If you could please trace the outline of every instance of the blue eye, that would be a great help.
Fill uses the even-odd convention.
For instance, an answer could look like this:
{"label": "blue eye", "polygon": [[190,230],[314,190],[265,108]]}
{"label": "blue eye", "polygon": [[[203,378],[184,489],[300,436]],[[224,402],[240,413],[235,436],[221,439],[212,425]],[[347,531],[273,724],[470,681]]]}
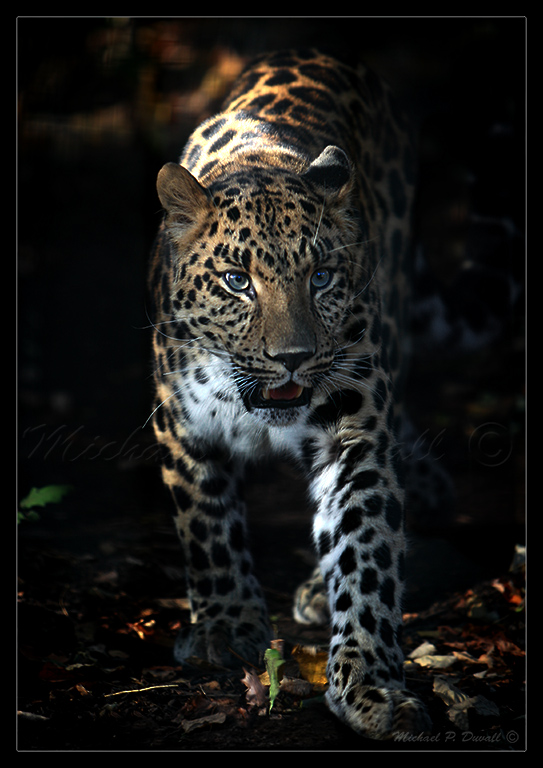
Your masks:
{"label": "blue eye", "polygon": [[234,291],[238,292],[242,292],[247,290],[251,287],[251,282],[249,278],[245,273],[241,272],[229,272],[224,275],[224,279],[228,286]]}
{"label": "blue eye", "polygon": [[332,274],[329,270],[325,269],[319,269],[314,272],[311,277],[311,284],[313,288],[318,289],[322,289],[326,287],[330,283],[332,278]]}

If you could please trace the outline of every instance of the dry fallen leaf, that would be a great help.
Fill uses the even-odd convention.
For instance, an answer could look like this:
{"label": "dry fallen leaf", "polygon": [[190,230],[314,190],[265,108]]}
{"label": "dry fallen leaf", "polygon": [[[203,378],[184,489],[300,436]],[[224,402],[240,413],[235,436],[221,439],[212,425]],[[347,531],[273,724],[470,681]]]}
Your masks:
{"label": "dry fallen leaf", "polygon": [[328,682],[326,675],[326,671],[328,659],[328,653],[312,647],[296,645],[293,649],[292,656],[298,664],[300,673],[305,680],[316,686],[326,686]]}
{"label": "dry fallen leaf", "polygon": [[421,667],[439,669],[444,669],[454,664],[457,660],[456,656],[452,654],[444,655],[435,654],[433,655],[426,655],[415,658],[413,662]]}
{"label": "dry fallen leaf", "polygon": [[194,720],[182,720],[181,726],[186,733],[209,724],[221,724],[225,722],[226,718],[226,714],[223,712],[217,712],[217,713],[201,717]]}
{"label": "dry fallen leaf", "polygon": [[408,658],[413,660],[421,657],[431,655],[435,655],[437,652],[436,646],[428,641],[425,641],[422,643],[408,655]]}
{"label": "dry fallen leaf", "polygon": [[469,723],[469,710],[472,709],[479,715],[484,716],[493,716],[495,717],[499,715],[499,709],[494,703],[482,696],[474,696],[466,699],[451,706],[447,713],[450,720],[463,731],[468,731],[470,726]]}
{"label": "dry fallen leaf", "polygon": [[473,663],[478,664],[483,663],[480,658],[476,658],[466,651],[453,651],[452,654],[458,661],[462,661],[468,663]]}
{"label": "dry fallen leaf", "polygon": [[267,702],[267,690],[261,681],[255,670],[248,670],[244,668],[245,675],[242,681],[247,688],[246,695],[246,700],[249,705],[259,707],[264,706]]}
{"label": "dry fallen leaf", "polygon": [[470,697],[464,693],[450,682],[447,678],[436,676],[433,687],[435,692],[444,702],[448,707],[447,715],[451,722],[464,731],[469,730],[469,710],[472,709],[479,715],[484,716],[499,716],[499,709],[494,703],[484,697],[479,695]]}
{"label": "dry fallen leaf", "polygon": [[280,686],[281,690],[294,696],[302,698],[310,696],[314,689],[314,685],[310,682],[304,679],[289,677],[283,677]]}
{"label": "dry fallen leaf", "polygon": [[468,698],[463,692],[454,685],[448,678],[439,675],[434,678],[433,687],[434,692],[443,700],[445,704],[450,705],[463,701]]}

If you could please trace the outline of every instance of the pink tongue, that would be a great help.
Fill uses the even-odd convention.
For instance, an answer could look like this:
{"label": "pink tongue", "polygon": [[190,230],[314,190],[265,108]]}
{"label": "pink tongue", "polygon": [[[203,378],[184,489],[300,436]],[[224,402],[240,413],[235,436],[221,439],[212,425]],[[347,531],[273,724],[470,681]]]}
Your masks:
{"label": "pink tongue", "polygon": [[292,382],[290,382],[277,389],[270,389],[269,391],[270,399],[275,400],[286,400],[295,399],[299,396],[300,390],[300,386]]}

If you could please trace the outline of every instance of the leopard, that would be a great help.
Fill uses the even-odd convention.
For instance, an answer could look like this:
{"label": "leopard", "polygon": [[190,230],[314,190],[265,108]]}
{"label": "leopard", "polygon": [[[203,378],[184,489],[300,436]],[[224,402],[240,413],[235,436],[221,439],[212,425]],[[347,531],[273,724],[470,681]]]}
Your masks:
{"label": "leopard", "polygon": [[156,439],[162,450],[162,480],[173,496],[175,525],[181,544],[191,619],[175,639],[174,658],[184,664],[196,657],[226,667],[259,662],[273,635],[262,587],[255,576],[243,490],[247,474],[255,462],[279,456],[295,462],[305,478],[312,511],[312,536],[318,567],[295,595],[294,617],[302,623],[329,623],[326,704],[332,713],[357,734],[372,739],[391,739],[402,733],[428,733],[432,727],[424,703],[405,687],[401,639],[406,547],[405,520],[405,469],[399,444],[404,370],[409,354],[411,235],[416,182],[416,153],[410,125],[395,102],[390,87],[365,64],[352,65],[313,49],[276,51],[255,57],[240,74],[221,108],[193,130],[177,162],[167,162],[158,173],[156,190],[164,213],[151,254],[148,281],[152,313],[154,397],[152,418]]}

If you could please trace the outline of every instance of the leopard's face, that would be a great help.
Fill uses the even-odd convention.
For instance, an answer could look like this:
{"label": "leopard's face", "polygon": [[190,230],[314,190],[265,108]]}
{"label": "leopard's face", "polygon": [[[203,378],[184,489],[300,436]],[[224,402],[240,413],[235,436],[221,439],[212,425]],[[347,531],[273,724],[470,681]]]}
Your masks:
{"label": "leopard's face", "polygon": [[180,191],[191,199],[192,220],[188,221],[187,212],[174,214],[172,204],[166,224],[170,232],[174,268],[170,286],[171,305],[176,321],[185,338],[198,340],[198,344],[227,364],[246,408],[261,418],[290,422],[311,399],[315,389],[325,382],[342,350],[342,343],[357,276],[350,250],[356,236],[342,194],[323,196],[322,189],[313,185],[302,176],[282,171],[229,175],[228,183],[216,184],[204,191],[185,170],[174,165],[176,179],[191,186]]}

